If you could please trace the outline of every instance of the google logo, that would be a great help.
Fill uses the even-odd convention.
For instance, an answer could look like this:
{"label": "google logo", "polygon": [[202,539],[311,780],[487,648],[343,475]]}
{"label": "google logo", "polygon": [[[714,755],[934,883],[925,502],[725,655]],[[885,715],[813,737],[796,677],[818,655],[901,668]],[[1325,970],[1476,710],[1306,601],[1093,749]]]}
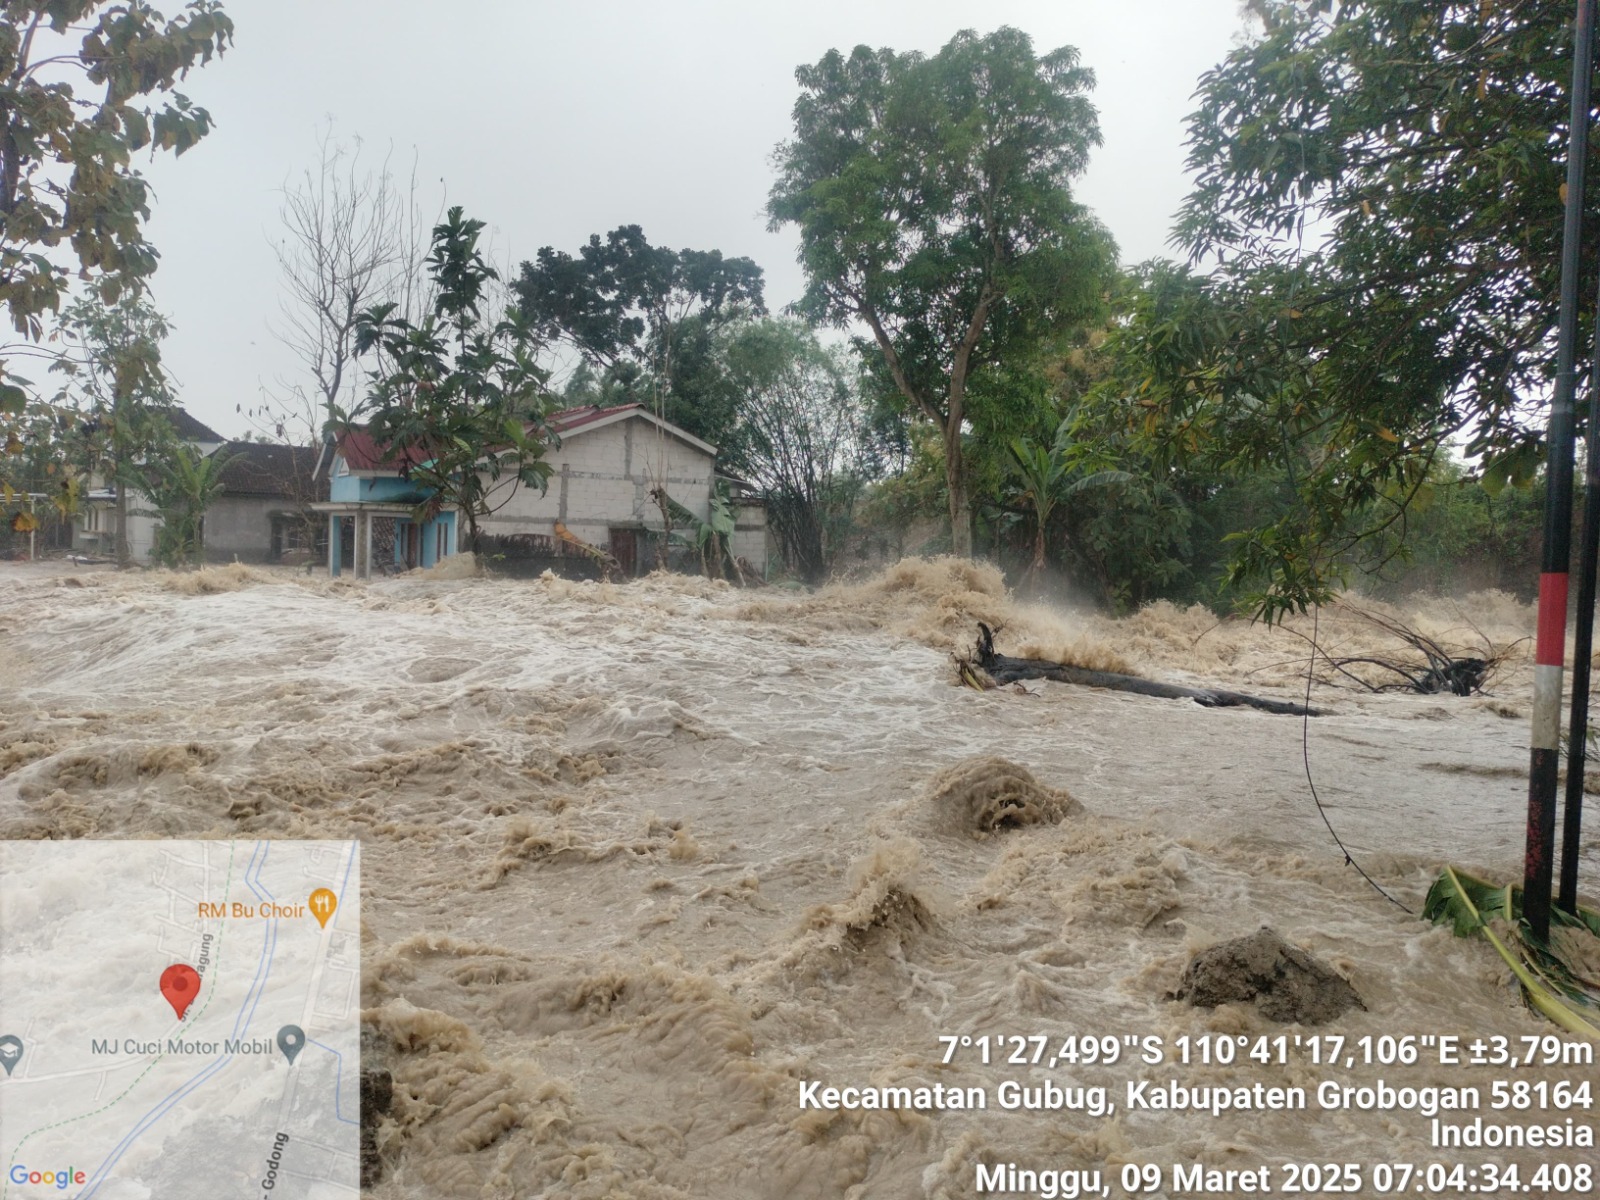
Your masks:
{"label": "google logo", "polygon": [[23,1165],[19,1164],[12,1167],[9,1173],[10,1182],[21,1184],[49,1184],[64,1191],[70,1184],[82,1184],[86,1182],[86,1176],[83,1171],[70,1168],[64,1170],[42,1171],[30,1171]]}

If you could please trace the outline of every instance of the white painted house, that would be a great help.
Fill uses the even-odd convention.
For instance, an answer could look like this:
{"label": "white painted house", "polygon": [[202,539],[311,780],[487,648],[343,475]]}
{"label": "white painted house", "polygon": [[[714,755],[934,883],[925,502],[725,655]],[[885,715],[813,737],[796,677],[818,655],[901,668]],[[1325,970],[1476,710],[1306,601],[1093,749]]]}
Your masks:
{"label": "white painted house", "polygon": [[[117,510],[115,488],[97,474],[91,477],[81,510],[74,518],[73,546],[89,553],[114,558],[116,553]],[[154,550],[156,532],[162,523],[152,510],[150,499],[137,489],[130,489],[127,499],[128,521],[127,537],[132,562],[139,564],[149,564]],[[203,457],[211,456],[226,443],[224,437],[177,406],[161,412],[177,438]]]}

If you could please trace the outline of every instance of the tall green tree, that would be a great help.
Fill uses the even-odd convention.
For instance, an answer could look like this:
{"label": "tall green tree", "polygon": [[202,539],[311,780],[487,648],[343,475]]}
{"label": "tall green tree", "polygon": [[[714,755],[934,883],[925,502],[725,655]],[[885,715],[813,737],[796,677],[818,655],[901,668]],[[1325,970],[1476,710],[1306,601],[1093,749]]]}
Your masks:
{"label": "tall green tree", "polygon": [[1099,311],[1115,265],[1115,247],[1106,231],[1071,197],[1070,184],[1100,140],[1097,116],[1086,95],[1094,80],[1070,46],[1036,57],[1027,34],[1004,27],[988,36],[962,31],[934,56],[857,47],[848,58],[835,51],[796,73],[802,93],[793,110],[795,136],[776,150],[778,174],[767,205],[772,228],[798,225],[808,288],[799,307],[811,318],[839,326],[863,325],[910,412],[933,422],[942,435],[953,550],[971,555],[972,520],[963,444],[964,428],[978,415],[968,403],[973,377]]}
{"label": "tall green tree", "polygon": [[822,347],[813,331],[799,321],[770,319],[743,323],[728,330],[719,352],[737,405],[738,423],[729,441],[730,454],[765,495],[769,522],[777,535],[786,561],[807,582],[823,580],[851,526],[851,516],[864,482],[868,411],[856,385],[854,365],[847,349]]}
{"label": "tall green tree", "polygon": [[674,250],[650,244],[637,224],[592,237],[574,256],[548,246],[540,249],[534,262],[524,262],[513,286],[530,326],[544,339],[576,348],[586,362],[604,372],[610,392],[657,405],[663,416],[711,443],[720,444],[732,423],[732,398],[718,386],[721,374],[711,355],[715,331],[733,317],[764,314],[762,270],[751,258],[724,256],[720,251]]}
{"label": "tall green tree", "polygon": [[[1440,0],[1251,0],[1260,31],[1201,80],[1198,109],[1190,120],[1190,165],[1197,183],[1180,216],[1176,237],[1207,275],[1166,272],[1129,329],[1126,392],[1155,436],[1177,454],[1204,454],[1244,472],[1289,471],[1297,502],[1238,542],[1233,578],[1258,580],[1257,605],[1268,616],[1325,596],[1361,540],[1399,523],[1448,439],[1460,433],[1492,484],[1530,478],[1541,456],[1538,416],[1553,375],[1571,42],[1571,5]],[[1595,293],[1597,255],[1591,242],[1578,289],[1587,310]],[[1591,160],[1590,188],[1600,188],[1600,160]]]}
{"label": "tall green tree", "polygon": [[[193,0],[170,20],[141,0],[11,0],[0,8],[0,300],[15,331],[32,343],[42,340],[46,314],[60,311],[73,274],[91,283],[103,301],[111,304],[155,269],[158,254],[143,236],[142,223],[149,215],[149,187],[132,164],[134,152],[147,148],[186,152],[212,129],[211,117],[174,88],[196,64],[204,64],[230,44],[234,27],[216,0]],[[0,361],[0,422],[21,412],[27,397],[12,367],[15,348]]]}
{"label": "tall green tree", "polygon": [[128,530],[130,492],[146,487],[146,461],[171,438],[169,415],[175,404],[170,384],[161,364],[161,343],[171,330],[165,318],[142,295],[127,293],[109,305],[92,296],[81,297],[63,315],[63,324],[80,347],[80,354],[62,359],[57,367],[74,379],[87,401],[86,429],[92,454],[91,471],[101,474],[114,486],[116,510],[115,557],[120,568],[132,564]]}
{"label": "tall green tree", "polygon": [[538,366],[536,334],[517,308],[509,306],[499,318],[490,317],[491,288],[500,278],[477,247],[485,222],[466,218],[458,205],[434,229],[427,265],[432,284],[433,306],[416,325],[397,313],[396,301],[362,311],[355,329],[357,354],[374,356],[367,395],[349,411],[334,405],[334,424],[347,428],[362,421],[390,460],[403,462],[408,478],[430,494],[427,511],[460,510],[467,524],[469,547],[478,549],[478,522],[523,485],[545,487],[550,473],[543,437],[546,373]]}

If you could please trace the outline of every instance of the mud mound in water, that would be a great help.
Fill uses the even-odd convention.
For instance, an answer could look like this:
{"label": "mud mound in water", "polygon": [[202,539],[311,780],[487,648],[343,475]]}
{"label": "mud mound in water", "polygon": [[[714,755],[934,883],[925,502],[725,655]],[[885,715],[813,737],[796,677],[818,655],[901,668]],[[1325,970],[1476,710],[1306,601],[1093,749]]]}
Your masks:
{"label": "mud mound in water", "polygon": [[1268,1020],[1314,1025],[1332,1020],[1352,1007],[1366,1009],[1353,987],[1330,968],[1303,951],[1289,945],[1272,928],[1263,926],[1257,933],[1215,946],[1197,954],[1191,961],[1172,997],[1208,1009],[1226,1003],[1250,1003]]}
{"label": "mud mound in water", "polygon": [[438,580],[456,580],[476,578],[483,572],[473,552],[463,552],[445,557],[434,565],[416,572],[420,578]]}
{"label": "mud mound in water", "polygon": [[914,841],[902,839],[879,845],[854,865],[850,873],[851,893],[844,902],[818,904],[806,912],[798,938],[783,962],[807,974],[827,970],[832,964],[845,965],[854,958],[882,955],[892,959],[903,958],[905,944],[936,926],[939,904],[923,883],[920,850]]}
{"label": "mud mound in water", "polygon": [[271,576],[237,563],[185,572],[161,571],[155,577],[156,585],[163,590],[186,595],[202,595],[237,591],[254,584],[272,582]]}
{"label": "mud mound in water", "polygon": [[998,830],[1041,824],[1055,824],[1067,816],[1082,814],[1083,808],[1065,789],[1051,789],[1040,784],[1027,768],[997,756],[980,756],[967,759],[939,772],[928,784],[918,805],[931,813],[940,830],[984,839]]}

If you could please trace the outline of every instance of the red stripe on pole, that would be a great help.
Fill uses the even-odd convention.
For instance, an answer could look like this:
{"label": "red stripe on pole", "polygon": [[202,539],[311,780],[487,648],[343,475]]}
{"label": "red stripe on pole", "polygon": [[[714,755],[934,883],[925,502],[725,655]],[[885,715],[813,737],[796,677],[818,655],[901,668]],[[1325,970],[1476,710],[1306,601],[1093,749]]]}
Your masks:
{"label": "red stripe on pole", "polygon": [[1564,659],[1569,575],[1565,572],[1557,573],[1541,573],[1540,580],[1536,651],[1536,664],[1541,665],[1563,667]]}

